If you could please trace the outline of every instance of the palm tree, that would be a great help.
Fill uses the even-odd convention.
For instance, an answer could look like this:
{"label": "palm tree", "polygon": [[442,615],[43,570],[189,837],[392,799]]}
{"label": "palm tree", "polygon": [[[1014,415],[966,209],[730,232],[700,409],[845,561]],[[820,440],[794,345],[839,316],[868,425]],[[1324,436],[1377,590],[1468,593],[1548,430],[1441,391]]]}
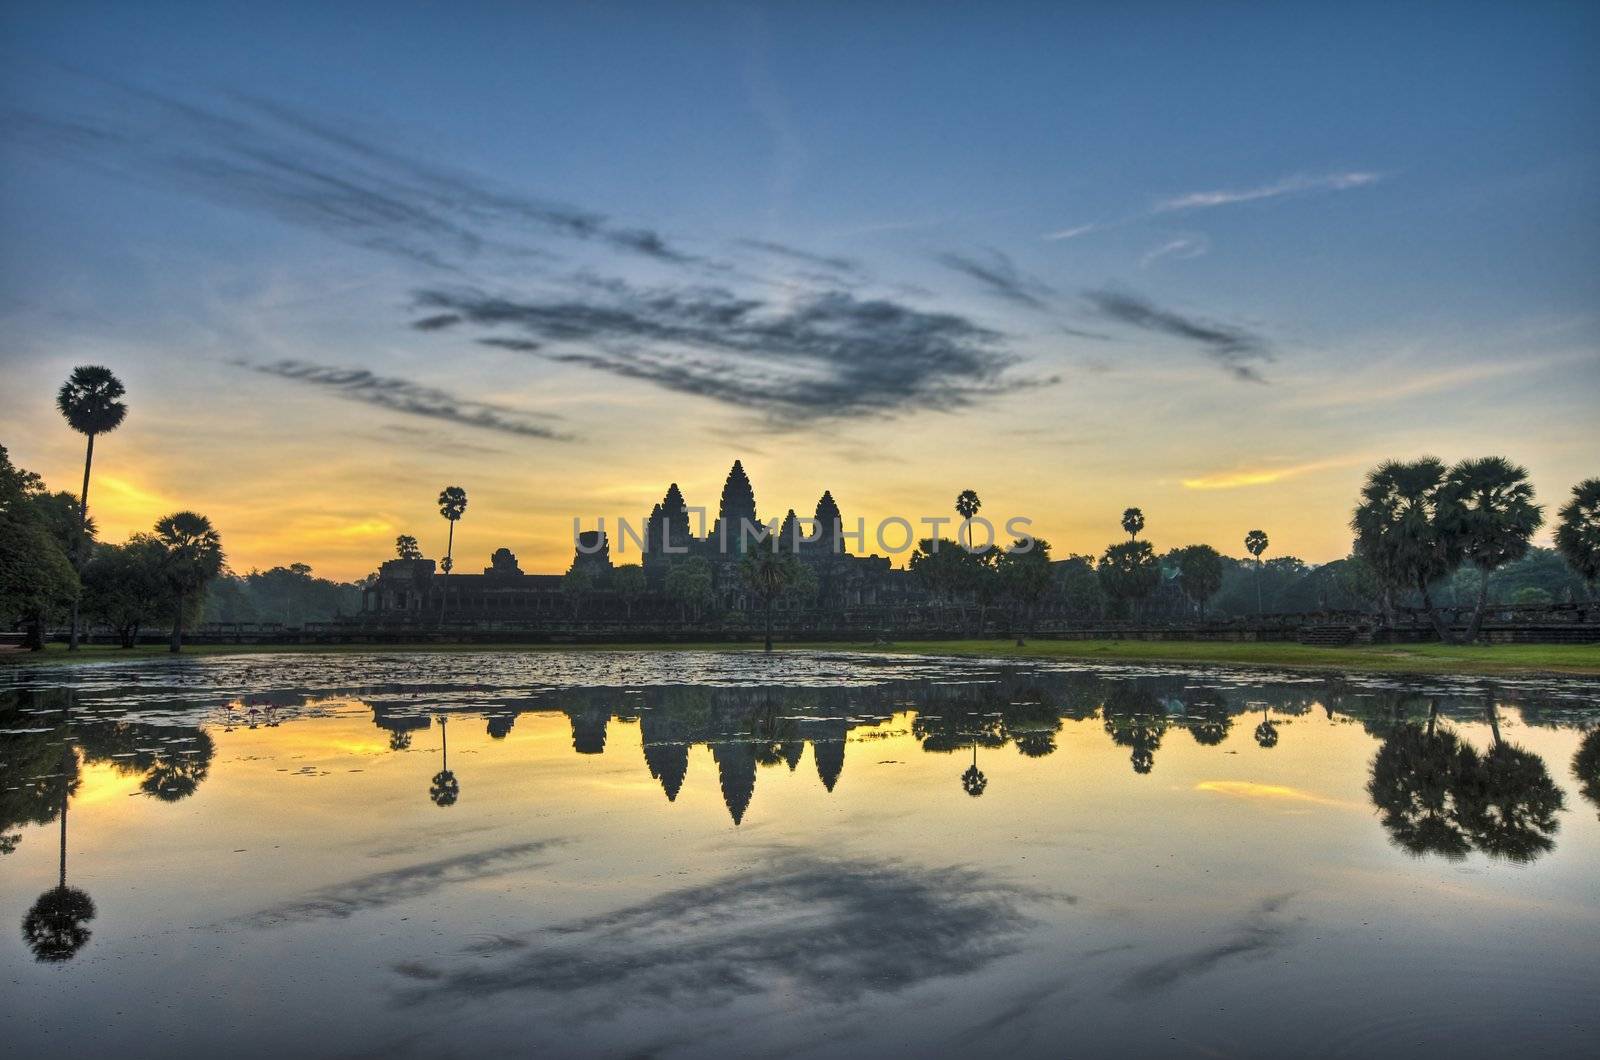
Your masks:
{"label": "palm tree", "polygon": [[403,534],[398,536],[395,541],[396,557],[403,560],[413,560],[423,558],[417,540],[413,535]]}
{"label": "palm tree", "polygon": [[1533,503],[1534,492],[1525,469],[1499,456],[1460,461],[1450,472],[1445,517],[1448,532],[1458,541],[1464,558],[1480,571],[1479,592],[1466,639],[1470,642],[1477,640],[1486,606],[1491,572],[1524,557],[1529,552],[1531,537],[1543,523],[1542,508]]}
{"label": "palm tree", "polygon": [[1425,609],[1442,643],[1454,643],[1455,637],[1434,607],[1428,585],[1450,574],[1459,563],[1460,547],[1447,518],[1449,501],[1447,468],[1437,458],[1425,457],[1414,462],[1385,461],[1370,471],[1352,518],[1356,554],[1367,562],[1387,587],[1417,589]]}
{"label": "palm tree", "polygon": [[741,578],[763,603],[765,635],[764,650],[770,653],[772,649],[773,602],[801,579],[799,564],[791,555],[771,551],[763,548],[748,553],[741,563]]}
{"label": "palm tree", "polygon": [[441,715],[439,719],[441,735],[441,770],[432,777],[429,792],[430,799],[441,808],[453,805],[459,797],[460,784],[453,772],[448,769],[447,744],[447,717]]}
{"label": "palm tree", "polygon": [[[126,393],[123,384],[109,369],[99,366],[77,366],[58,392],[56,405],[73,430],[85,435],[87,439],[84,476],[79,506],[79,534],[74,540],[73,555],[69,557],[77,567],[86,558],[79,554],[79,547],[87,525],[87,501],[95,439],[97,435],[115,430],[124,420],[128,406],[119,400]],[[79,645],[79,602],[75,596],[72,604],[69,650],[77,650]]]}
{"label": "palm tree", "polygon": [[1257,569],[1256,582],[1258,601],[1258,614],[1262,613],[1261,581],[1262,567],[1261,557],[1269,546],[1269,540],[1267,534],[1259,529],[1254,529],[1247,534],[1244,543],[1245,548],[1255,559]]}
{"label": "palm tree", "polygon": [[1584,582],[1591,599],[1595,597],[1597,584],[1600,580],[1600,478],[1590,478],[1573,487],[1571,500],[1560,509],[1555,541],[1557,550]]}
{"label": "palm tree", "polygon": [[1130,540],[1136,539],[1138,534],[1142,531],[1145,525],[1145,519],[1141,509],[1133,506],[1124,510],[1121,521],[1122,528],[1130,535]]}
{"label": "palm tree", "polygon": [[971,489],[965,489],[958,496],[955,503],[955,509],[962,518],[966,532],[966,549],[971,552],[971,533],[970,522],[976,515],[981,508],[981,501],[977,493]]}
{"label": "palm tree", "polygon": [[460,486],[449,486],[442,490],[438,498],[439,512],[449,523],[449,532],[446,555],[443,560],[441,566],[446,579],[445,588],[441,595],[441,621],[448,601],[448,577],[453,567],[453,531],[455,522],[461,519],[467,506],[467,495]]}
{"label": "palm tree", "polygon": [[162,567],[163,576],[176,601],[174,624],[169,650],[175,653],[181,650],[186,603],[222,571],[224,560],[219,535],[207,518],[194,512],[183,511],[164,517],[155,525],[155,538],[163,548]]}

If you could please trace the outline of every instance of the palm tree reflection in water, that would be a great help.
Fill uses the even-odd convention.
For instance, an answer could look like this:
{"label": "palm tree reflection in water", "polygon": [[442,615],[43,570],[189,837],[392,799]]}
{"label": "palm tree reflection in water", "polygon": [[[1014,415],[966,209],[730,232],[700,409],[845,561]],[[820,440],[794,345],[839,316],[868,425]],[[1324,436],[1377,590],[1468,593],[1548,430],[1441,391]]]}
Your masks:
{"label": "palm tree reflection in water", "polygon": [[439,718],[441,733],[441,770],[432,777],[429,793],[430,799],[439,807],[451,806],[457,801],[460,791],[460,785],[454,773],[448,769],[447,726],[448,718],[440,714]]}
{"label": "palm tree reflection in water", "polygon": [[87,892],[67,886],[67,813],[71,782],[77,771],[76,753],[66,723],[70,714],[70,703],[63,713],[63,741],[59,781],[60,799],[59,873],[57,886],[40,895],[23,919],[22,930],[25,941],[38,961],[51,963],[67,961],[76,955],[90,939],[92,931],[85,925],[97,915],[94,904]]}
{"label": "palm tree reflection in water", "polygon": [[977,767],[977,743],[975,739],[972,745],[973,756],[972,763],[961,775],[962,786],[966,793],[974,798],[979,797],[983,794],[987,786],[987,778]]}

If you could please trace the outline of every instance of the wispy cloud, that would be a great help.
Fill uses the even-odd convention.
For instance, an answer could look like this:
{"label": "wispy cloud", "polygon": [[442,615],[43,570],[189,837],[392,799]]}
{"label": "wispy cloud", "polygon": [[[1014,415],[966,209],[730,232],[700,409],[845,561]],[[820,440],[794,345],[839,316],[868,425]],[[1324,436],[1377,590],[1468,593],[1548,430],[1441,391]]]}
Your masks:
{"label": "wispy cloud", "polygon": [[1047,309],[1046,299],[1054,295],[1051,288],[1034,278],[1023,274],[1008,256],[996,250],[990,250],[981,258],[953,252],[939,254],[937,260],[944,266],[977,281],[989,293],[1014,303],[1037,309]]}
{"label": "wispy cloud", "polygon": [[1351,171],[1320,175],[1296,175],[1270,183],[1249,188],[1213,190],[1193,192],[1162,199],[1153,206],[1151,213],[1161,213],[1208,208],[1271,199],[1314,191],[1343,191],[1372,185],[1383,179],[1380,173],[1362,171]]}
{"label": "wispy cloud", "polygon": [[1202,256],[1210,250],[1210,239],[1202,234],[1173,238],[1145,253],[1140,260],[1140,268],[1146,268],[1164,259],[1180,260],[1189,260]]}
{"label": "wispy cloud", "polygon": [[1283,467],[1254,469],[1242,469],[1210,473],[1181,480],[1183,488],[1194,490],[1223,490],[1267,485],[1319,471],[1349,467],[1364,462],[1362,458],[1351,457],[1332,460],[1318,461]]}
{"label": "wispy cloud", "polygon": [[570,436],[556,429],[548,421],[509,407],[460,397],[445,391],[400,378],[379,376],[365,369],[321,365],[291,360],[260,365],[244,363],[237,365],[263,374],[316,387],[342,399],[366,404],[405,414],[514,435],[547,440],[570,440]]}
{"label": "wispy cloud", "polygon": [[1190,317],[1155,305],[1137,295],[1123,291],[1104,289],[1084,292],[1084,296],[1092,311],[1106,319],[1146,331],[1183,340],[1198,348],[1200,352],[1241,381],[1264,383],[1265,379],[1255,367],[1255,363],[1275,361],[1275,356],[1268,341],[1262,336],[1242,327]]}
{"label": "wispy cloud", "polygon": [[567,296],[501,297],[470,289],[429,289],[416,293],[416,306],[425,311],[457,315],[469,324],[518,333],[479,340],[528,351],[553,361],[574,364],[763,413],[779,424],[797,425],[823,418],[956,409],[993,395],[1054,382],[1054,378],[1025,378],[1011,374],[1019,359],[1004,349],[999,334],[956,314],[921,311],[890,300],[864,299],[837,289],[781,302],[705,287],[638,288],[621,280],[588,279]]}
{"label": "wispy cloud", "polygon": [[850,258],[815,253],[770,240],[750,239],[741,239],[739,245],[794,262],[847,274],[855,274],[861,271],[860,263]]}
{"label": "wispy cloud", "polygon": [[1103,225],[1096,223],[1090,223],[1066,228],[1046,233],[1041,238],[1048,241],[1063,241],[1075,239],[1102,229]]}
{"label": "wispy cloud", "polygon": [[603,214],[499,188],[474,175],[415,160],[276,102],[235,94],[205,105],[130,86],[102,84],[94,115],[69,115],[0,111],[0,127],[11,141],[95,167],[141,178],[156,177],[217,203],[264,214],[366,249],[443,269],[455,269],[492,253],[523,260],[547,257],[549,239],[592,242],[619,252],[677,265],[702,261],[650,229],[615,224]]}

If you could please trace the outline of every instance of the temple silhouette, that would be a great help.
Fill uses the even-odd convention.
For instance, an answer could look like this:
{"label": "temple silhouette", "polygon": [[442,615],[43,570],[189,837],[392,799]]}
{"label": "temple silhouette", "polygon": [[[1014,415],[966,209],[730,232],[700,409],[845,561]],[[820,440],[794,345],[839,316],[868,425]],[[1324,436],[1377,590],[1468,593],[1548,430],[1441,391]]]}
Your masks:
{"label": "temple silhouette", "polygon": [[[667,596],[666,578],[675,564],[692,559],[703,560],[710,568],[717,609],[746,612],[759,606],[740,578],[739,563],[754,548],[772,549],[771,524],[761,523],[753,487],[741,461],[735,460],[725,480],[715,520],[697,520],[677,482],[672,483],[647,517],[634,526],[645,544],[638,555],[646,577],[646,591],[637,598],[624,600],[612,584],[611,536],[598,530],[580,532],[570,568],[590,575],[582,606],[586,618],[640,618],[679,615],[679,606]],[[509,548],[496,548],[482,574],[445,574],[433,559],[395,559],[386,561],[364,593],[362,614],[378,618],[431,617],[446,615],[455,620],[512,622],[571,614],[578,605],[564,575],[524,573]],[[776,550],[795,556],[810,572],[817,590],[807,606],[824,611],[855,606],[913,602],[925,595],[907,571],[894,569],[888,557],[849,553],[842,513],[831,492],[825,490],[814,506],[814,524],[805,527],[792,507],[778,524]],[[782,611],[792,604],[780,600],[775,606]],[[704,536],[695,534],[703,521]]]}

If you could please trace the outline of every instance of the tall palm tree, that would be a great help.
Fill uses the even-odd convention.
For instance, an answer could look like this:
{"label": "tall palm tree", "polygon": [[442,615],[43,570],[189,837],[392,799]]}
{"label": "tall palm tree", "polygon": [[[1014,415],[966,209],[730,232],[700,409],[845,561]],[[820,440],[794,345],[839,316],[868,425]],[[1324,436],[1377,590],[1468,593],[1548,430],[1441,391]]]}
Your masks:
{"label": "tall palm tree", "polygon": [[1262,613],[1261,581],[1262,567],[1261,557],[1269,546],[1269,540],[1267,534],[1259,529],[1254,529],[1247,534],[1244,543],[1245,548],[1255,559],[1257,571],[1256,576],[1256,583],[1258,599],[1258,614]]}
{"label": "tall palm tree", "polygon": [[1454,636],[1433,605],[1429,585],[1452,572],[1460,562],[1459,540],[1442,512],[1448,513],[1448,470],[1437,458],[1425,457],[1413,462],[1387,461],[1370,470],[1350,524],[1356,535],[1355,551],[1390,589],[1415,589],[1421,597],[1424,608],[1442,643],[1455,643]]}
{"label": "tall palm tree", "polygon": [[1460,461],[1450,472],[1444,516],[1450,534],[1457,538],[1464,559],[1480,570],[1479,592],[1466,640],[1477,640],[1487,602],[1490,576],[1494,570],[1527,556],[1533,535],[1543,523],[1543,508],[1533,503],[1534,492],[1526,470],[1499,456]]}
{"label": "tall palm tree", "polygon": [[1600,478],[1590,478],[1573,487],[1571,500],[1560,509],[1555,541],[1557,550],[1584,582],[1589,595],[1593,598],[1600,580]]}
{"label": "tall palm tree", "polygon": [[966,532],[966,548],[971,552],[971,533],[970,522],[976,515],[981,508],[981,501],[977,493],[971,489],[965,489],[958,496],[955,503],[955,509],[962,518]]}
{"label": "tall palm tree", "polygon": [[[124,420],[128,406],[119,399],[125,395],[124,384],[105,366],[77,366],[57,393],[57,407],[73,429],[87,437],[85,466],[79,509],[79,533],[74,539],[72,559],[76,567],[87,557],[78,554],[87,526],[87,501],[95,439],[97,435],[115,430]],[[79,603],[75,597],[71,609],[69,650],[78,650],[80,636]]]}
{"label": "tall palm tree", "polygon": [[748,553],[740,564],[741,578],[763,603],[765,633],[764,650],[770,653],[773,645],[772,630],[774,601],[798,582],[801,576],[798,562],[792,555],[770,551],[763,548]]}
{"label": "tall palm tree", "polygon": [[1136,539],[1138,534],[1142,531],[1145,525],[1145,519],[1141,509],[1134,507],[1126,508],[1120,521],[1123,528],[1130,536],[1130,540]]}
{"label": "tall palm tree", "polygon": [[169,649],[175,653],[181,651],[186,605],[189,600],[221,572],[224,561],[219,534],[205,516],[185,510],[165,517],[155,525],[155,537],[162,547],[162,571],[164,579],[174,595],[176,604],[174,623]]}
{"label": "tall palm tree", "polygon": [[438,498],[440,514],[449,522],[449,532],[446,555],[443,560],[441,566],[446,579],[446,586],[441,598],[441,620],[443,617],[448,598],[448,577],[453,567],[453,531],[455,522],[461,519],[467,506],[467,495],[460,486],[449,486],[442,490]]}

